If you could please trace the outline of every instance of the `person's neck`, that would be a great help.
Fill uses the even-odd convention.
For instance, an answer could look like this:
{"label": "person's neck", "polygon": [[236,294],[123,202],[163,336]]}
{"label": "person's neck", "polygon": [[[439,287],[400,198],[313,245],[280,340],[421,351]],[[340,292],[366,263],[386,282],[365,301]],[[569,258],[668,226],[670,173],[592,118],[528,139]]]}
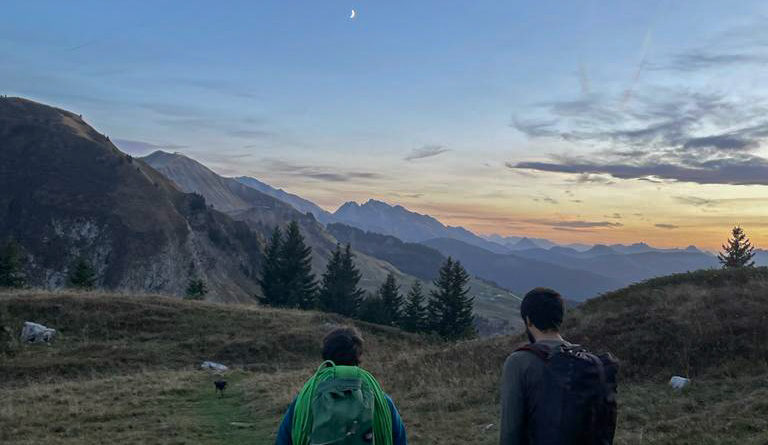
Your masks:
{"label": "person's neck", "polygon": [[562,337],[559,332],[541,332],[536,335],[535,336],[536,341],[564,341]]}

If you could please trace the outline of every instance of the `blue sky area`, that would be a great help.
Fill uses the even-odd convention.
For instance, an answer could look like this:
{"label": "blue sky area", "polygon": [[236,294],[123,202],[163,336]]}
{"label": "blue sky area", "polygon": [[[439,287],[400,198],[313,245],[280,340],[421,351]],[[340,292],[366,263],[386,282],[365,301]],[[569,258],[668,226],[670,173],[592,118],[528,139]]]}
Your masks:
{"label": "blue sky area", "polygon": [[[4,1],[0,15],[0,91],[75,110],[128,151],[139,155],[160,148],[186,153],[226,175],[251,175],[313,199],[330,210],[347,200],[374,198],[400,203],[482,232],[519,233],[584,241],[649,239],[661,244],[690,244],[723,228],[739,200],[750,200],[750,210],[734,215],[761,231],[768,204],[764,199],[768,173],[762,142],[768,133],[766,122],[767,4],[755,1],[228,1],[36,1]],[[614,214],[623,215],[618,225],[601,224]],[[554,230],[573,220],[572,233]]]}

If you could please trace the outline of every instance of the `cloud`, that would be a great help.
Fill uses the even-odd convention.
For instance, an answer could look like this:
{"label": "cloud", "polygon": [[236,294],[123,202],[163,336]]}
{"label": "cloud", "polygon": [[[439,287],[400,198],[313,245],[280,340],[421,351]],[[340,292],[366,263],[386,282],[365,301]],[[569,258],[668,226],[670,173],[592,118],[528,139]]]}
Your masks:
{"label": "cloud", "polygon": [[747,185],[751,184],[768,185],[768,162],[765,158],[752,157],[741,159],[724,159],[707,161],[693,167],[662,163],[649,162],[637,164],[602,164],[594,162],[572,162],[556,163],[534,162],[523,162],[516,164],[515,168],[529,169],[541,171],[578,174],[607,174],[620,179],[647,179],[660,178],[677,181],[704,184],[718,184]]}
{"label": "cloud", "polygon": [[532,138],[543,137],[556,137],[561,135],[555,129],[555,125],[557,124],[557,120],[552,120],[544,121],[540,120],[536,121],[529,120],[525,121],[521,120],[513,119],[509,125],[522,133]]}
{"label": "cloud", "polygon": [[677,196],[673,198],[680,203],[694,206],[699,207],[703,206],[708,207],[714,206],[716,204],[716,200],[702,198],[694,196]]}
{"label": "cloud", "polygon": [[321,181],[334,182],[344,182],[352,180],[373,180],[385,178],[378,173],[342,170],[339,170],[327,167],[296,164],[280,160],[268,159],[262,163],[272,172],[277,172],[296,177],[308,178]]}
{"label": "cloud", "polygon": [[539,225],[544,225],[552,227],[569,228],[610,228],[621,227],[624,225],[618,222],[602,221],[569,220],[558,220],[536,219],[530,219],[525,221],[527,222]]}
{"label": "cloud", "polygon": [[543,196],[541,197],[536,197],[530,198],[535,202],[539,202],[553,204],[558,204],[558,201],[548,196]]}
{"label": "cloud", "polygon": [[[761,145],[768,140],[768,102],[759,98],[744,100],[726,100],[719,94],[661,90],[655,95],[637,95],[633,110],[621,111],[606,98],[596,95],[584,100],[544,104],[540,111],[555,119],[541,121],[535,127],[512,125],[532,138],[558,138],[572,143],[595,148],[592,155],[577,157],[561,155],[550,155],[550,161],[507,162],[507,168],[577,174],[575,181],[581,183],[611,182],[609,178],[678,181],[705,184],[768,184],[768,159],[756,154]],[[606,110],[613,111],[607,117]]]}
{"label": "cloud", "polygon": [[759,141],[747,139],[734,135],[723,134],[721,135],[708,136],[689,139],[683,144],[683,148],[688,149],[695,148],[710,148],[720,150],[747,150],[759,147]]}
{"label": "cloud", "polygon": [[551,229],[555,230],[568,232],[587,233],[591,233],[592,231],[588,229],[583,229],[564,227],[554,227]]}
{"label": "cloud", "polygon": [[140,105],[141,107],[152,111],[155,113],[163,116],[187,118],[194,117],[200,117],[205,114],[203,111],[194,107],[183,105],[167,103],[150,102],[148,103],[144,103]]}
{"label": "cloud", "polygon": [[389,195],[392,196],[400,198],[405,198],[416,199],[420,198],[424,196],[424,193],[404,193],[390,192]]}
{"label": "cloud", "polygon": [[606,184],[607,185],[616,183],[609,177],[594,174],[584,173],[576,177],[576,182],[581,184],[588,183]]}
{"label": "cloud", "polygon": [[436,156],[451,150],[442,145],[425,145],[423,146],[412,150],[411,153],[404,158],[405,160],[410,161]]}
{"label": "cloud", "polygon": [[169,85],[195,88],[195,89],[204,90],[223,95],[247,99],[259,99],[258,95],[248,91],[249,86],[242,86],[230,81],[221,79],[198,79],[182,77],[173,77],[175,78],[161,79],[161,81]]}
{"label": "cloud", "polygon": [[747,53],[742,52],[736,53],[717,52],[704,49],[695,49],[674,55],[668,63],[655,67],[656,70],[669,70],[689,72],[703,70],[725,68],[734,66],[755,65],[762,65],[768,63],[768,56],[763,54]]}
{"label": "cloud", "polygon": [[262,130],[249,130],[242,129],[238,130],[231,130],[226,133],[234,137],[245,138],[256,138],[269,137],[274,135],[274,133],[270,131]]}
{"label": "cloud", "polygon": [[706,207],[710,208],[726,206],[741,205],[747,206],[759,204],[768,204],[768,198],[751,197],[739,198],[729,198],[715,199],[703,198],[695,196],[676,196],[672,198],[679,203],[696,207]]}
{"label": "cloud", "polygon": [[672,230],[670,229],[675,229],[679,228],[679,226],[671,224],[658,223],[653,225],[658,228],[667,229]]}
{"label": "cloud", "polygon": [[159,150],[176,150],[189,147],[185,145],[169,144],[157,144],[139,140],[123,139],[118,138],[113,140],[116,146],[122,150],[134,154],[145,154]]}

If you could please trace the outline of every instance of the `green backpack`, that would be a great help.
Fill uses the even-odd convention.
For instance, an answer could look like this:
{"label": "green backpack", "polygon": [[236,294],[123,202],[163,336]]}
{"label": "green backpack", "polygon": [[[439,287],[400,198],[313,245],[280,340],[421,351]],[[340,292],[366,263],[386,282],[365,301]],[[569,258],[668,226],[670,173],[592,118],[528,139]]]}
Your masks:
{"label": "green backpack", "polygon": [[392,445],[392,421],[390,409],[385,395],[375,378],[368,372],[356,366],[336,366],[332,361],[326,361],[318,369],[314,376],[308,380],[298,395],[295,403],[292,430],[292,440],[294,445],[324,445],[328,444],[349,445],[375,444],[380,445]]}

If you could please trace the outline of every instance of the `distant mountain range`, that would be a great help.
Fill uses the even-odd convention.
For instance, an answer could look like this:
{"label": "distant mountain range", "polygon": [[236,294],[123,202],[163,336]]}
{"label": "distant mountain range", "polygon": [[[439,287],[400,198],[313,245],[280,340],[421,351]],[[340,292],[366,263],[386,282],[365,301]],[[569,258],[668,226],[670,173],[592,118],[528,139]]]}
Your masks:
{"label": "distant mountain range", "polygon": [[558,265],[547,261],[521,256],[516,252],[512,254],[498,254],[458,240],[446,238],[438,238],[423,242],[444,254],[459,260],[472,273],[519,294],[524,293],[533,288],[542,286],[556,289],[569,299],[580,300],[597,295],[602,292],[623,287],[622,281],[591,271]]}
{"label": "distant mountain range", "polygon": [[[497,235],[479,236],[464,228],[447,226],[432,216],[411,211],[404,207],[372,199],[362,204],[348,201],[331,214],[305,198],[272,187],[254,178],[222,178],[190,158],[159,152],[146,158],[148,163],[171,178],[186,191],[198,191],[217,208],[223,208],[235,218],[244,218],[239,212],[253,204],[242,203],[242,199],[229,196],[238,190],[238,185],[247,185],[249,190],[261,192],[262,200],[267,196],[290,206],[305,219],[309,213],[315,217],[308,222],[316,233],[323,233],[322,226],[313,220],[324,223],[328,238],[350,243],[363,254],[386,261],[404,273],[424,279],[432,278],[443,256],[452,256],[461,261],[476,276],[517,293],[522,293],[535,286],[549,286],[559,290],[570,299],[581,300],[652,277],[719,266],[715,257],[692,246],[685,249],[659,249],[644,243],[628,244],[558,245],[546,239]],[[759,252],[755,260],[768,263],[768,253]],[[328,253],[328,243],[318,251]],[[258,213],[263,221],[264,211]],[[265,227],[269,225],[269,220],[262,223]],[[429,246],[426,250],[419,245]]]}
{"label": "distant mountain range", "polygon": [[508,253],[508,248],[485,239],[462,227],[452,227],[444,225],[434,217],[413,212],[399,205],[391,205],[381,201],[371,199],[362,205],[355,202],[348,202],[342,205],[333,215],[335,221],[356,227],[367,231],[394,236],[404,241],[411,242],[421,242],[436,238],[447,238],[456,239],[498,253]]}
{"label": "distant mountain range", "polygon": [[[78,256],[89,254],[88,260],[98,265],[99,282],[107,287],[181,293],[189,278],[201,276],[223,300],[243,301],[259,291],[255,280],[264,240],[274,228],[296,219],[315,253],[313,267],[319,275],[337,242],[350,242],[357,253],[366,289],[374,290],[389,272],[395,272],[405,285],[415,279],[430,281],[443,258],[450,255],[461,261],[480,280],[473,283],[483,296],[479,305],[496,312],[509,296],[489,282],[520,294],[534,286],[552,286],[571,299],[582,299],[655,276],[719,266],[716,257],[693,246],[683,249],[658,249],[643,243],[627,245],[557,245],[546,239],[495,235],[480,236],[462,227],[449,227],[433,217],[373,199],[362,204],[347,202],[331,213],[306,199],[250,177],[226,178],[184,155],[159,151],[139,160],[126,155],[75,114],[19,98],[1,98],[0,107],[0,239],[10,236],[21,240],[31,265],[32,282],[48,287],[62,285],[69,264]],[[758,250],[755,259],[758,265],[768,264],[768,251]]]}

